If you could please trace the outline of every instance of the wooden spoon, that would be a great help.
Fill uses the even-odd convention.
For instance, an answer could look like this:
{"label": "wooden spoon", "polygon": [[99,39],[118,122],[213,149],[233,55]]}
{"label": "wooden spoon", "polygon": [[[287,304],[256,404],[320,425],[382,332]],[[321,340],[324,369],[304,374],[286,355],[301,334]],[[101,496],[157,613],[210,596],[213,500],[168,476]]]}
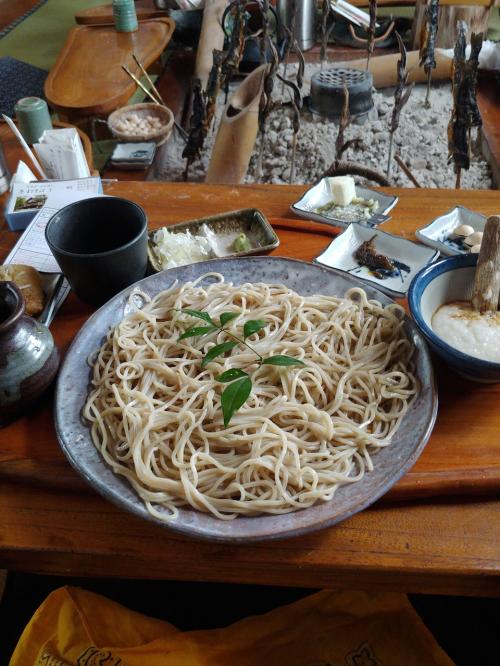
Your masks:
{"label": "wooden spoon", "polygon": [[472,302],[473,307],[479,312],[492,311],[497,311],[499,303],[500,287],[500,215],[494,215],[489,217],[486,223],[483,236],[475,274]]}

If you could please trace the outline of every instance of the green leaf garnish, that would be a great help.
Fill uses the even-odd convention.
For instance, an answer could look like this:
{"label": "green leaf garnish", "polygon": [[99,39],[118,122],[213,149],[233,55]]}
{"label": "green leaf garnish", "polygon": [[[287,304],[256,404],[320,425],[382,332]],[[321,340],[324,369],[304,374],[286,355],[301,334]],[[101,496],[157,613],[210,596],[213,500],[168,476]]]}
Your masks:
{"label": "green leaf garnish", "polygon": [[248,320],[244,325],[244,330],[243,328],[244,335],[244,339],[255,333],[259,331],[267,325],[265,321],[259,320]]}
{"label": "green leaf garnish", "polygon": [[229,322],[239,316],[240,313],[229,312],[225,312],[220,315],[220,323],[221,327],[223,327]]}
{"label": "green leaf garnish", "polygon": [[285,355],[276,355],[271,357],[265,358],[262,362],[262,364],[280,366],[291,366],[296,365],[301,366],[305,366],[305,363],[298,359]]}
{"label": "green leaf garnish", "polygon": [[223,392],[221,396],[221,402],[223,414],[224,426],[227,427],[233,415],[246,401],[251,393],[252,385],[251,378],[247,376],[232,382]]}
{"label": "green leaf garnish", "polygon": [[216,380],[223,383],[230,382],[234,380],[242,377],[249,376],[247,373],[240,369],[229,369],[216,377]]}
{"label": "green leaf garnish", "polygon": [[208,326],[193,326],[188,329],[179,337],[179,341],[187,338],[205,335],[214,331],[218,330],[217,326],[212,325]]}
{"label": "green leaf garnish", "polygon": [[[217,331],[223,333],[233,340],[216,345],[207,352],[201,362],[201,367],[205,368],[211,361],[231,350],[241,343],[256,355],[258,367],[263,365],[286,366],[305,366],[306,364],[300,360],[286,355],[277,355],[265,358],[260,354],[249,344],[245,341],[248,337],[264,328],[268,324],[262,320],[248,320],[243,327],[243,337],[238,336],[223,327],[242,313],[240,312],[224,312],[219,316],[220,325],[214,322],[207,312],[194,310],[187,308],[180,311],[207,322],[209,326],[193,326],[188,329],[180,336],[179,340],[192,337],[205,335]],[[240,369],[234,368],[223,372],[214,379],[222,383],[229,383],[222,393],[221,398],[224,426],[227,427],[233,415],[246,401],[252,391],[252,380],[250,374]]]}
{"label": "green leaf garnish", "polygon": [[201,365],[202,368],[206,367],[207,364],[215,358],[234,348],[238,343],[233,341],[234,342],[227,342],[216,345],[208,351],[202,360]]}
{"label": "green leaf garnish", "polygon": [[216,325],[208,313],[203,311],[199,311],[187,308],[184,308],[180,311],[183,313],[188,314],[194,317],[201,319],[214,326]]}

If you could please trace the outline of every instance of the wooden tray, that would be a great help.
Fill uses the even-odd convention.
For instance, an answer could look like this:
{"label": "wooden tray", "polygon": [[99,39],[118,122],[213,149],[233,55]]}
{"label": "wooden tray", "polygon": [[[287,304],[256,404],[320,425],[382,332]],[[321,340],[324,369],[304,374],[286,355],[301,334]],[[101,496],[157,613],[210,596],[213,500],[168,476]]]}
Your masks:
{"label": "wooden tray", "polygon": [[141,21],[137,32],[127,33],[117,33],[113,25],[89,25],[77,26],[71,30],[55,64],[45,81],[45,94],[49,104],[60,112],[70,117],[82,117],[94,115],[105,115],[117,108],[126,104],[137,86],[120,67],[125,63],[132,72],[140,77],[140,72],[132,57],[133,52],[147,69],[161,54],[167,45],[174,31],[175,22],[167,17]]}

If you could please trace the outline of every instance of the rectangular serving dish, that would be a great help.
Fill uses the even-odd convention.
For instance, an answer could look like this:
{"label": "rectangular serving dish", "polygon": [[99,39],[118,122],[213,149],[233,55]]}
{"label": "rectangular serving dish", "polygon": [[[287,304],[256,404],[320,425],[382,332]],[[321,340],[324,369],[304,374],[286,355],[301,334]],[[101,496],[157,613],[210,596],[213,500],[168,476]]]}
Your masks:
{"label": "rectangular serving dish", "polygon": [[[315,220],[336,227],[347,228],[351,222],[317,213],[312,210],[324,205],[333,199],[330,189],[329,178],[323,178],[320,182],[305,192],[301,199],[291,205],[291,209],[294,213],[303,218]],[[398,201],[398,197],[381,193],[371,189],[356,185],[356,196],[360,198],[377,200],[379,205],[377,210],[371,218],[368,218],[359,223],[369,227],[373,227],[377,226],[381,223],[379,220],[380,216],[387,216],[387,213],[395,206]]]}
{"label": "rectangular serving dish", "polygon": [[[438,257],[438,251],[380,230],[371,228],[357,223],[352,223],[345,231],[334,239],[322,254],[317,257],[314,261],[350,274],[376,287],[393,298],[401,298],[405,297],[413,277],[426,265],[430,263]],[[376,277],[367,266],[359,266],[353,255],[363,242],[369,240],[375,235],[375,246],[377,253],[382,254],[390,259],[399,261],[408,266],[409,271],[400,271],[398,275],[384,279]]]}
{"label": "rectangular serving dish", "polygon": [[[213,256],[224,257],[236,257],[252,255],[267,254],[279,246],[279,238],[263,213],[259,209],[247,208],[223,213],[167,226],[168,231],[174,233],[181,233],[189,231],[193,235],[200,235],[203,225],[207,226],[217,237],[221,252]],[[156,272],[163,270],[154,249],[153,237],[157,229],[149,233],[148,244],[148,255],[151,268]],[[245,233],[251,244],[251,248],[246,251],[236,252],[230,247],[240,233]]]}
{"label": "rectangular serving dish", "polygon": [[475,212],[462,206],[456,206],[456,207],[432,221],[430,224],[416,231],[416,236],[419,241],[437,250],[444,255],[469,254],[468,250],[462,248],[448,239],[455,228],[465,224],[473,227],[474,231],[479,231],[483,233],[487,217]]}

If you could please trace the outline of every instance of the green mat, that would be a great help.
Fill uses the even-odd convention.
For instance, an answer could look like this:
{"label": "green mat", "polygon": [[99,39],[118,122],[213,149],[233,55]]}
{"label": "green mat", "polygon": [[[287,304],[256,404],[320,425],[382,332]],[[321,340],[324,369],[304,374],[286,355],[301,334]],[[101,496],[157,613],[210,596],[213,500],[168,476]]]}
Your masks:
{"label": "green mat", "polygon": [[95,6],[105,4],[106,0],[49,0],[8,34],[0,40],[0,57],[8,55],[46,70],[51,70],[66,39],[69,29],[76,26],[74,16],[77,11]]}

